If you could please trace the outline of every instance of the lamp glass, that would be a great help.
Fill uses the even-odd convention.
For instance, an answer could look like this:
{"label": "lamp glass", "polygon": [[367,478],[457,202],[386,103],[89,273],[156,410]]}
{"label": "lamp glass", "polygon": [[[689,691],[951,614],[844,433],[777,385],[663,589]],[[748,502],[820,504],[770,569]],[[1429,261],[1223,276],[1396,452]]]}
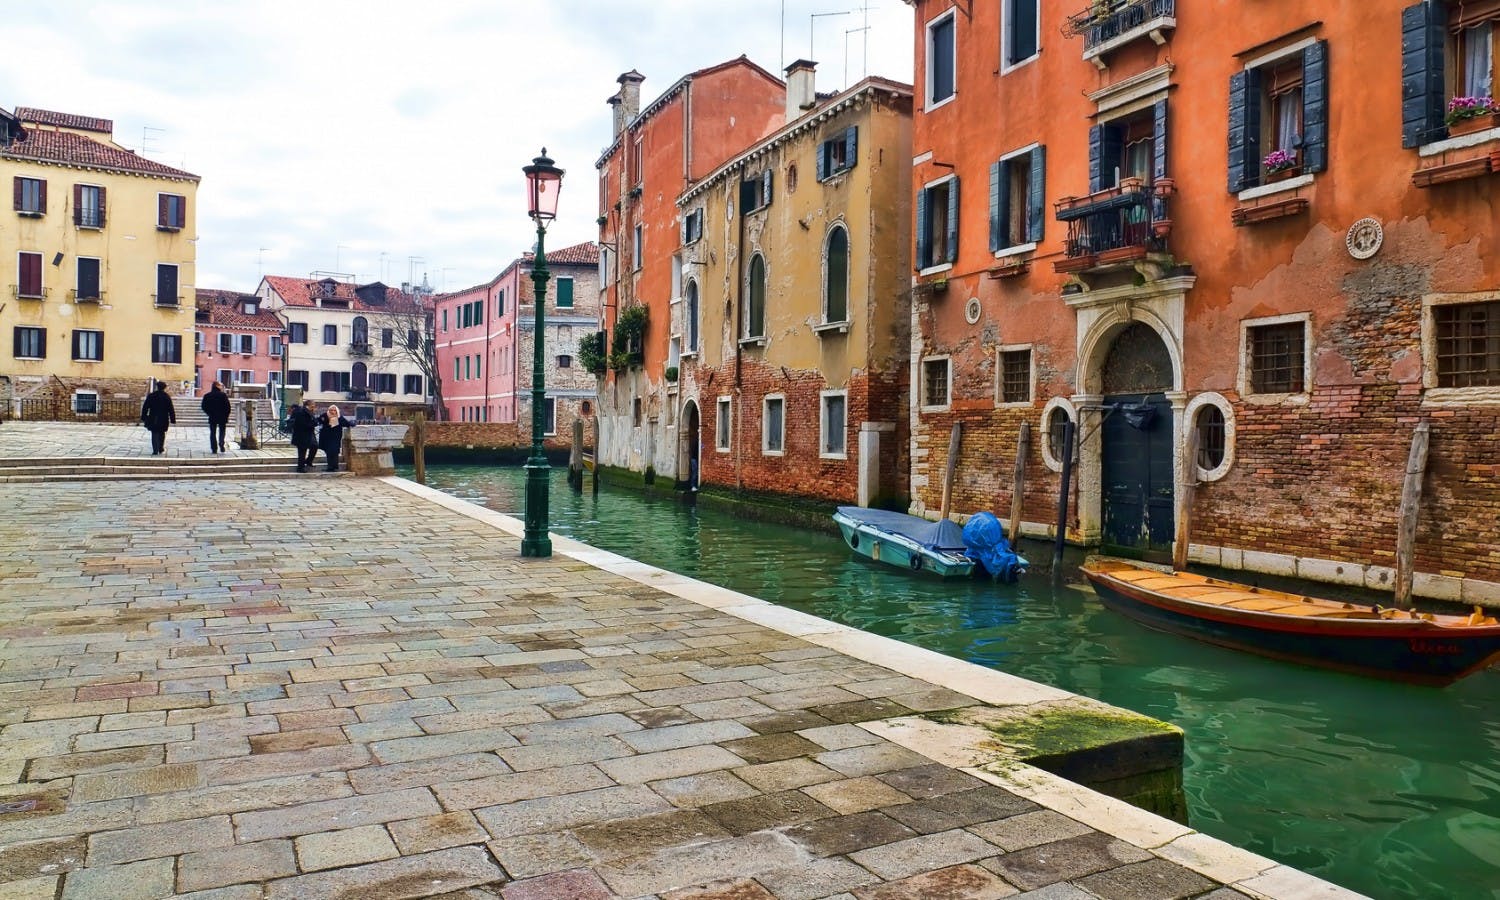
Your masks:
{"label": "lamp glass", "polygon": [[556,214],[562,179],[564,171],[554,166],[551,159],[547,157],[544,148],[541,156],[534,158],[532,165],[522,167],[528,182],[528,215],[539,223],[553,220]]}

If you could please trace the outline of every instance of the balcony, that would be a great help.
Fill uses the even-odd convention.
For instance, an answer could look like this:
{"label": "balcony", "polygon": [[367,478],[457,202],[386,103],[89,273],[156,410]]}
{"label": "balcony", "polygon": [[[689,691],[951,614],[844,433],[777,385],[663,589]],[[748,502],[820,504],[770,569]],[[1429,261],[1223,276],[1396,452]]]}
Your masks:
{"label": "balcony", "polygon": [[50,288],[44,287],[39,287],[11,285],[11,295],[18,300],[45,300],[50,292]]}
{"label": "balcony", "polygon": [[101,304],[105,301],[105,292],[100,290],[80,291],[76,289],[71,289],[68,294],[69,299],[76,304],[86,303]]}
{"label": "balcony", "polygon": [[350,388],[346,394],[346,399],[353,401],[365,401],[370,399],[370,394],[367,388]]}
{"label": "balcony", "polygon": [[373,354],[369,342],[352,342],[348,348],[349,352],[352,357],[369,357]]}
{"label": "balcony", "polygon": [[159,308],[180,308],[182,296],[155,294],[152,295],[154,305]]}
{"label": "balcony", "polygon": [[1101,70],[1107,67],[1105,57],[1109,52],[1141,38],[1148,38],[1160,46],[1167,40],[1164,32],[1175,29],[1175,0],[1094,0],[1089,8],[1069,18],[1062,29],[1067,36],[1083,36],[1085,47],[1082,58],[1093,62]]}
{"label": "balcony", "polygon": [[1149,255],[1166,253],[1172,222],[1168,215],[1169,198],[1175,186],[1171,179],[1160,179],[1151,188],[1135,178],[1124,178],[1119,186],[1104,189],[1083,197],[1064,197],[1056,203],[1056,218],[1068,225],[1064,259],[1053,263],[1057,272],[1075,274],[1129,268]]}

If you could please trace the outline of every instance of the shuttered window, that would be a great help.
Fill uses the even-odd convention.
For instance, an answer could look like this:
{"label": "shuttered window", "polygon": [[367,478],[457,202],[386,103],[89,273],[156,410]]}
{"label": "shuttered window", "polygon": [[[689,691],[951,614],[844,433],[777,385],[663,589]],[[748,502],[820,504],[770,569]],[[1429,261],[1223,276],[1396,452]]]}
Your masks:
{"label": "shuttered window", "polygon": [[816,161],[816,172],[817,180],[822,181],[852,168],[856,165],[858,152],[858,126],[850,126],[835,136],[821,142],[818,149]]}
{"label": "shuttered window", "polygon": [[749,267],[747,282],[747,292],[746,315],[744,326],[744,337],[750,339],[763,337],[765,332],[766,294],[766,267],[764,257],[758,253],[752,257]]}
{"label": "shuttered window", "polygon": [[773,178],[771,169],[767,169],[755,176],[747,178],[741,182],[740,191],[741,210],[744,215],[764,208],[772,202],[772,192]]}
{"label": "shuttered window", "polygon": [[1011,155],[991,165],[990,173],[990,250],[996,252],[1008,248],[1042,241],[1045,220],[1045,147],[1038,146],[1022,153]]}
{"label": "shuttered window", "polygon": [[556,306],[559,308],[571,308],[574,303],[574,278],[564,276],[558,278],[557,287],[557,295]]}
{"label": "shuttered window", "polygon": [[181,364],[181,335],[169,334],[154,334],[151,336],[152,342],[152,362],[159,364]]}
{"label": "shuttered window", "polygon": [[105,226],[105,203],[106,189],[101,186],[74,184],[74,224],[82,228],[99,229]]}
{"label": "shuttered window", "polygon": [[32,252],[20,252],[18,256],[18,270],[17,292],[19,297],[36,299],[44,296],[42,277],[42,254]]}
{"label": "shuttered window", "polygon": [[956,19],[954,13],[950,12],[928,26],[927,55],[927,102],[929,106],[945,101],[955,93]]}
{"label": "shuttered window", "polygon": [[46,192],[47,182],[42,179],[14,176],[14,207],[16,211],[28,215],[44,216],[46,209]]}
{"label": "shuttered window", "polygon": [[223,354],[228,354],[233,352],[234,336],[228,333],[220,333],[217,338],[218,353]]}
{"label": "shuttered window", "polygon": [[157,264],[157,288],[155,298],[156,306],[175,306],[179,305],[178,284],[178,266],[174,264]]}
{"label": "shuttered window", "polygon": [[1038,53],[1038,0],[1005,0],[1005,62],[1007,66],[1012,66],[1024,61]]}
{"label": "shuttered window", "polygon": [[72,358],[77,361],[103,361],[103,332],[98,330],[75,329],[72,334]]}
{"label": "shuttered window", "polygon": [[100,273],[100,262],[99,258],[83,257],[78,257],[76,261],[76,300],[101,300]]}
{"label": "shuttered window", "polygon": [[185,227],[185,219],[186,197],[181,195],[162,193],[158,195],[158,221],[157,226],[159,230],[179,230]]}
{"label": "shuttered window", "polygon": [[16,326],[13,331],[13,356],[18,359],[44,359],[46,355],[46,328],[23,326]]}
{"label": "shuttered window", "polygon": [[1281,57],[1262,66],[1231,75],[1229,91],[1228,187],[1231,194],[1263,183],[1267,175],[1290,166],[1305,174],[1319,173],[1327,168],[1328,70],[1326,41],[1317,41],[1291,56]]}
{"label": "shuttered window", "polygon": [[958,239],[959,179],[955,176],[928,186],[918,192],[917,201],[916,256],[919,270],[955,262],[957,257]]}

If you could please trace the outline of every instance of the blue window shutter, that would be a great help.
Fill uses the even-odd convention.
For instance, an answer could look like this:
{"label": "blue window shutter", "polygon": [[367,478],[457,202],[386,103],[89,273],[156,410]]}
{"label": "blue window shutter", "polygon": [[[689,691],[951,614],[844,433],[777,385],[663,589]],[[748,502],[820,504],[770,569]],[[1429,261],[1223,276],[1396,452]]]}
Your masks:
{"label": "blue window shutter", "polygon": [[1308,173],[1324,171],[1327,166],[1328,72],[1326,40],[1320,40],[1304,49],[1303,55],[1304,82],[1303,93],[1303,112],[1302,157],[1303,171]]}
{"label": "blue window shutter", "polygon": [[829,146],[832,141],[824,141],[819,144],[816,151],[816,179],[821,182],[827,178],[828,172],[828,165],[827,165]]}
{"label": "blue window shutter", "polygon": [[845,154],[846,168],[853,168],[857,163],[857,152],[858,148],[857,131],[857,126],[851,126],[846,129],[843,139],[845,147]]}
{"label": "blue window shutter", "polygon": [[1008,218],[1006,209],[1008,197],[1002,186],[1002,178],[1005,167],[1004,163],[997,161],[990,166],[989,223],[989,248],[991,252],[999,251],[1004,245],[1002,230],[1004,221]]}
{"label": "blue window shutter", "polygon": [[771,169],[767,168],[763,173],[762,178],[763,183],[762,206],[769,206],[772,199],[772,194],[773,174]]}
{"label": "blue window shutter", "polygon": [[1230,193],[1236,193],[1259,180],[1260,162],[1260,120],[1261,72],[1250,68],[1231,75],[1229,93],[1228,164],[1228,189]]}
{"label": "blue window shutter", "polygon": [[1168,158],[1168,121],[1167,102],[1164,98],[1153,105],[1153,178],[1160,178],[1167,177],[1169,173]]}
{"label": "blue window shutter", "polygon": [[1402,10],[1402,146],[1414,148],[1442,137],[1444,105],[1444,65],[1445,27],[1448,17],[1447,3],[1442,2],[1420,2]]}
{"label": "blue window shutter", "polygon": [[1094,125],[1089,132],[1089,159],[1090,189],[1091,193],[1101,190],[1101,175],[1104,125]]}
{"label": "blue window shutter", "polygon": [[958,248],[959,198],[959,179],[955,177],[949,181],[947,187],[948,191],[947,254],[946,262],[951,263],[956,262]]}
{"label": "blue window shutter", "polygon": [[1123,138],[1121,131],[1116,125],[1100,124],[1090,129],[1090,186],[1091,193],[1116,186],[1117,167],[1121,157]]}
{"label": "blue window shutter", "polygon": [[1028,200],[1029,210],[1028,241],[1033,242],[1040,242],[1043,237],[1046,213],[1045,202],[1045,146],[1037,146],[1030,155],[1031,168]]}
{"label": "blue window shutter", "polygon": [[917,190],[915,219],[916,255],[916,268],[923,269],[931,266],[930,255],[930,229],[928,219],[928,187]]}

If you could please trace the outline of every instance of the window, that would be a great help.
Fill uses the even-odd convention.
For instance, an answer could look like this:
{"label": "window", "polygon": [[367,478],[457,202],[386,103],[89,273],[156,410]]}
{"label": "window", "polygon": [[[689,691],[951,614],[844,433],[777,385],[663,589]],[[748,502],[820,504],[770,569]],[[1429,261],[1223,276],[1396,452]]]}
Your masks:
{"label": "window", "polygon": [[186,196],[162,193],[158,195],[158,221],[157,226],[159,230],[177,231],[185,227]]}
{"label": "window", "polygon": [[74,219],[76,227],[95,229],[103,228],[105,223],[105,188],[99,186],[76,184],[74,188]]}
{"label": "window", "polygon": [[1458,98],[1496,98],[1495,59],[1500,6],[1493,2],[1472,2],[1419,2],[1402,10],[1402,146],[1415,147],[1447,137],[1445,114],[1449,102]]}
{"label": "window", "polygon": [[559,368],[571,368],[572,355],[562,354],[557,357],[557,364]]}
{"label": "window", "polygon": [[926,186],[918,192],[916,218],[916,251],[918,268],[923,270],[955,262],[957,254],[959,180],[955,175]]}
{"label": "window", "polygon": [[583,400],[580,404],[580,414],[584,416],[588,416],[592,414],[592,405],[590,400]]}
{"label": "window", "polygon": [[[1454,84],[1452,91],[1453,97],[1492,98],[1496,95],[1493,62],[1495,51],[1495,20],[1490,20],[1467,25],[1457,24],[1454,28],[1452,43],[1455,63]],[[1500,12],[1492,9],[1491,14],[1495,15]],[[1456,11],[1462,16],[1462,9]]]}
{"label": "window", "polygon": [[267,380],[269,385],[274,386],[279,386],[281,382],[281,373],[275,370],[269,370],[267,374]]}
{"label": "window", "polygon": [[857,127],[851,126],[834,137],[823,141],[818,147],[816,163],[817,179],[821,181],[853,168],[857,161]]}
{"label": "window", "polygon": [[33,252],[19,252],[18,257],[18,270],[17,297],[39,299],[45,296],[42,275],[42,254]]}
{"label": "window", "polygon": [[393,373],[372,373],[368,376],[369,388],[372,392],[395,394],[397,389],[397,376]]}
{"label": "window", "polygon": [[632,262],[633,264],[633,270],[638,270],[642,267],[643,253],[643,229],[641,225],[637,224],[634,228],[634,238],[632,250],[633,254]]}
{"label": "window", "polygon": [[220,333],[217,337],[217,349],[220,354],[228,354],[233,352],[234,336],[228,333]]}
{"label": "window", "polygon": [[463,358],[463,364],[464,380],[470,380],[473,378],[473,356],[466,354]]}
{"label": "window", "polygon": [[847,395],[843,392],[827,392],[821,395],[821,430],[820,451],[822,455],[841,457],[846,455],[847,405]]}
{"label": "window", "polygon": [[155,297],[155,304],[160,307],[176,307],[181,302],[178,293],[178,266],[174,264],[157,264],[157,289]]}
{"label": "window", "polygon": [[75,300],[101,300],[100,277],[100,262],[99,258],[83,257],[78,257],[76,261],[76,281]]}
{"label": "window", "polygon": [[556,398],[548,397],[544,399],[544,435],[552,435],[556,434]]}
{"label": "window", "polygon": [[643,186],[644,177],[643,154],[643,138],[637,138],[632,145],[631,166],[631,171],[633,175],[633,184],[638,188]]}
{"label": "window", "polygon": [[205,338],[202,331],[194,331],[195,343],[194,349],[195,353],[200,353],[203,351],[205,344]]}
{"label": "window", "polygon": [[765,325],[766,281],[766,269],[764,257],[757,252],[751,259],[747,280],[747,300],[743,334],[746,339],[758,339],[764,337]]}
{"label": "window", "polygon": [[239,336],[239,352],[243,355],[254,355],[256,352],[256,339],[255,335],[247,334]]}
{"label": "window", "polygon": [[639,397],[635,397],[632,402],[632,422],[635,427],[641,427],[643,418],[643,400]]}
{"label": "window", "polygon": [[701,239],[703,227],[703,212],[702,208],[691,210],[685,217],[683,223],[683,245],[691,244]]}
{"label": "window", "polygon": [[459,357],[453,357],[454,371],[454,380],[457,381],[462,380],[461,370],[461,361]]}
{"label": "window", "polygon": [[103,331],[93,330],[77,329],[72,332],[72,358],[76,361],[103,361]]}
{"label": "window", "polygon": [[306,392],[309,385],[309,372],[306,370],[290,370],[287,374],[288,384],[299,387]]}
{"label": "window", "polygon": [[1305,323],[1300,321],[1248,327],[1250,391],[1256,394],[1293,394],[1305,391]]}
{"label": "window", "polygon": [[391,349],[394,345],[394,330],[391,328],[381,328],[381,347],[384,349]]}
{"label": "window", "polygon": [[951,98],[955,94],[956,22],[955,13],[951,10],[929,24],[927,28],[926,59],[926,105],[930,108]]}
{"label": "window", "polygon": [[933,408],[945,407],[949,404],[950,390],[950,372],[949,359],[945,357],[925,360],[922,366],[922,402],[924,407]]}
{"label": "window", "polygon": [[496,310],[496,316],[501,317],[505,316],[506,298],[504,290],[500,290],[497,295]]}
{"label": "window", "polygon": [[235,382],[234,375],[234,371],[230,369],[220,369],[216,371],[215,379],[224,387],[227,388],[232,387]]}
{"label": "window", "polygon": [[44,359],[46,355],[46,329],[41,327],[23,326],[15,326],[13,334],[13,356],[18,359]]}
{"label": "window", "polygon": [[772,195],[772,172],[769,168],[758,175],[744,179],[740,185],[740,202],[742,214],[748,214],[766,207],[771,203]]}
{"label": "window", "polygon": [[408,329],[406,337],[405,348],[410,351],[415,350],[419,347],[419,332],[415,329]]}
{"label": "window", "polygon": [[418,395],[423,394],[423,377],[420,375],[404,375],[403,393],[407,394]]}
{"label": "window", "polygon": [[686,293],[685,326],[687,333],[687,349],[689,353],[697,353],[699,343],[699,291],[695,280],[689,280]]}
{"label": "window", "polygon": [[46,190],[47,182],[42,179],[15,176],[14,181],[14,195],[15,209],[23,215],[41,216],[46,214]]}
{"label": "window", "polygon": [[796,192],[798,180],[798,171],[796,163],[792,161],[787,168],[787,176],[786,189],[789,194]]}
{"label": "window", "polygon": [[323,345],[328,346],[338,345],[338,330],[336,325],[328,324],[323,327],[323,337],[322,341]]}
{"label": "window", "polygon": [[1003,404],[1029,403],[1032,399],[1031,378],[1031,351],[1028,347],[1019,349],[1000,349],[999,354],[999,401]]}
{"label": "window", "polygon": [[449,330],[448,321],[448,308],[443,308],[441,316],[441,331],[445,333]]}
{"label": "window", "polygon": [[992,165],[990,171],[990,250],[994,252],[1041,242],[1046,217],[1045,202],[1045,154],[1043,146],[1036,146],[1006,156]]}
{"label": "window", "polygon": [[841,225],[835,225],[829,232],[825,243],[824,262],[824,323],[846,322],[848,318],[849,256],[849,243],[847,230]]}
{"label": "window", "polygon": [[240,370],[238,374],[238,378],[236,383],[243,384],[251,384],[256,383],[255,375],[252,370]]}
{"label": "window", "polygon": [[1244,70],[1231,76],[1229,98],[1229,176],[1231,193],[1266,182],[1268,176],[1288,169],[1308,174],[1325,170],[1327,158],[1327,53],[1325,40],[1251,60]]}
{"label": "window", "polygon": [[556,306],[559,308],[572,308],[574,301],[574,281],[573,277],[561,276],[557,279],[557,295]]}
{"label": "window", "polygon": [[1438,386],[1458,388],[1500,385],[1500,300],[1486,302],[1436,305],[1432,307],[1436,343],[1435,357]]}
{"label": "window", "polygon": [[75,414],[94,415],[99,414],[99,396],[96,392],[80,391],[72,395],[72,407]]}
{"label": "window", "polygon": [[785,399],[780,396],[767,396],[763,402],[763,454],[779,454],[784,452],[785,430],[784,412],[785,408]]}
{"label": "window", "polygon": [[1212,403],[1205,403],[1198,411],[1194,419],[1198,434],[1198,450],[1196,463],[1199,468],[1210,471],[1218,468],[1224,463],[1226,455],[1226,422],[1224,414],[1220,407]]}
{"label": "window", "polygon": [[1071,421],[1071,416],[1066,408],[1058,406],[1052,409],[1048,415],[1046,431],[1047,439],[1047,448],[1051,457],[1056,463],[1059,468],[1071,449],[1068,445],[1067,436],[1067,427]]}
{"label": "window", "polygon": [[478,325],[483,323],[485,319],[485,305],[482,299],[473,302],[474,313],[473,314],[474,324]]}
{"label": "window", "polygon": [[152,354],[152,362],[158,364],[181,364],[181,336],[174,334],[153,334],[151,338]]}
{"label": "window", "polygon": [[362,346],[367,347],[369,342],[369,331],[368,320],[363,316],[357,316],[352,320],[351,339],[351,343],[357,346]]}
{"label": "window", "polygon": [[723,452],[730,450],[731,438],[731,397],[718,397],[716,406],[715,441],[716,450]]}
{"label": "window", "polygon": [[351,389],[352,379],[351,371],[325,371],[320,374],[320,390],[327,392],[347,392]]}
{"label": "window", "polygon": [[308,344],[308,327],[306,323],[290,323],[288,327],[289,333],[289,343],[296,344]]}
{"label": "window", "polygon": [[282,335],[269,335],[269,355],[274,358],[278,358],[283,355],[284,349]]}
{"label": "window", "polygon": [[1037,55],[1039,43],[1039,27],[1038,0],[1004,0],[1004,63],[1006,67],[1012,67]]}

